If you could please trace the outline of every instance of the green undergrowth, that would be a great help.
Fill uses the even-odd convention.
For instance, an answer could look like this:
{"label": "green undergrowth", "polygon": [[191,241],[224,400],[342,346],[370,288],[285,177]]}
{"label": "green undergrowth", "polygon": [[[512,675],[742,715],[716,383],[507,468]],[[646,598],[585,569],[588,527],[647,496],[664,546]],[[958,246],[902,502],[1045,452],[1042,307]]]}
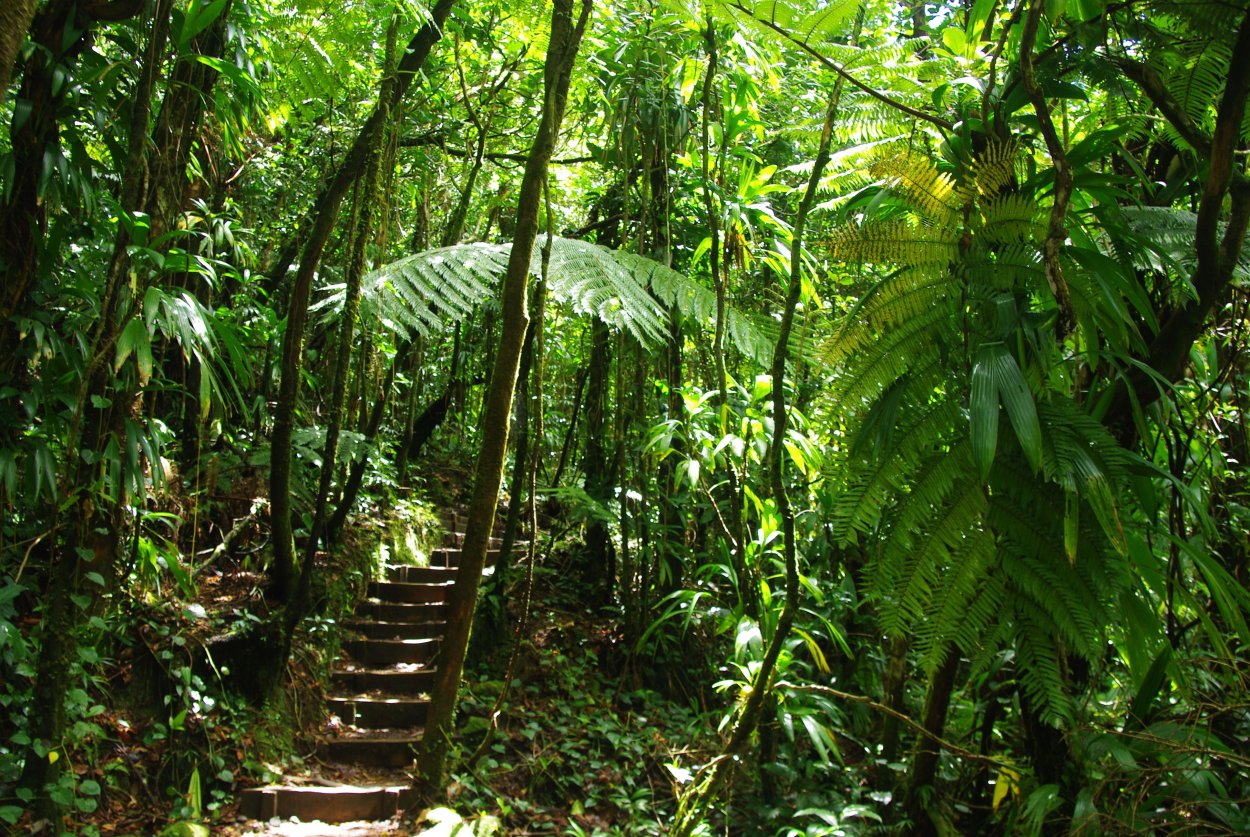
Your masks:
{"label": "green undergrowth", "polygon": [[[694,748],[712,745],[709,723],[688,707],[670,701],[651,690],[629,687],[613,672],[617,626],[612,616],[561,609],[556,597],[544,596],[535,602],[529,638],[524,642],[510,696],[500,716],[498,733],[474,767],[464,763],[486,734],[490,714],[503,685],[508,659],[506,648],[468,675],[461,699],[460,764],[449,789],[449,805],[465,818],[481,815],[497,818],[505,833],[602,834],[663,834],[675,808],[677,763]],[[555,572],[541,572],[537,585],[547,585],[559,577]]]}
{"label": "green undergrowth", "polygon": [[[444,804],[474,833],[573,835],[667,835],[681,791],[699,779],[699,770],[720,756],[735,691],[707,689],[692,695],[685,688],[666,693],[640,685],[669,683],[662,670],[679,664],[675,656],[662,661],[629,655],[618,608],[588,608],[576,574],[562,570],[558,560],[537,569],[532,614],[497,734],[475,764],[468,763],[484,737],[507,670],[510,646],[504,643],[467,675],[460,703],[459,760]],[[879,791],[881,778],[890,786],[900,766],[865,757],[841,736],[816,737],[797,707],[784,703],[736,770],[726,796],[706,814],[705,833],[788,837],[879,833],[893,794]],[[454,815],[442,811],[431,829],[444,828]],[[521,593],[515,588],[509,601],[514,617]],[[699,666],[703,657],[694,653],[688,665]],[[694,671],[691,683],[705,679]]]}

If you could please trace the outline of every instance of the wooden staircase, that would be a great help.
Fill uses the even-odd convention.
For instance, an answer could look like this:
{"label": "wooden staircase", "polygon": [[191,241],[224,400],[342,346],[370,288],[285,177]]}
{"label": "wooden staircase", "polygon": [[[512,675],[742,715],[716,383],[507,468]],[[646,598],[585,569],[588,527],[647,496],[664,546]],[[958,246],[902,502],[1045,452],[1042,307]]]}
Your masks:
{"label": "wooden staircase", "polygon": [[[319,738],[314,757],[322,766],[318,776],[286,777],[284,783],[243,790],[239,812],[244,817],[260,820],[297,818],[304,822],[319,820],[326,823],[387,819],[416,803],[405,772],[413,763],[425,722],[438,651],[446,627],[447,601],[459,561],[459,546],[435,550],[429,567],[388,566],[385,580],[370,582],[366,599],[357,606],[353,619],[343,624],[346,632],[334,670],[326,707],[331,731]],[[487,556],[487,573],[492,572],[500,551],[492,547]],[[352,781],[335,781],[334,776],[352,777]]]}

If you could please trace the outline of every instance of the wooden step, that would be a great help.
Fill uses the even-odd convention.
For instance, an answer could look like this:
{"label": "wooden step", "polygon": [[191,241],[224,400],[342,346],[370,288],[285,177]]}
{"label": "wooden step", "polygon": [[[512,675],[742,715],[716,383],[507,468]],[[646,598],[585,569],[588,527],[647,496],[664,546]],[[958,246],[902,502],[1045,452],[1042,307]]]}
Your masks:
{"label": "wooden step", "polygon": [[432,687],[437,669],[427,668],[411,670],[359,668],[332,672],[331,680],[336,690],[354,693],[364,693],[378,691],[397,694],[413,694],[428,693]]}
{"label": "wooden step", "polygon": [[388,819],[417,802],[415,792],[407,786],[362,787],[350,786],[267,786],[242,790],[239,813],[250,819],[260,820],[297,818],[304,823],[318,821],[328,823]]}
{"label": "wooden step", "polygon": [[414,622],[394,622],[357,619],[344,623],[344,628],[370,639],[408,639],[439,638],[444,635],[446,627],[445,621]]}
{"label": "wooden step", "polygon": [[346,735],[320,740],[317,747],[317,756],[324,761],[379,767],[403,768],[413,763],[421,738],[420,732],[403,730],[392,731],[388,730],[380,733],[372,733],[365,735]]}
{"label": "wooden step", "polygon": [[394,565],[387,568],[386,576],[388,581],[414,583],[442,583],[454,581],[458,568],[454,566],[441,566],[421,567],[409,565]]}
{"label": "wooden step", "polygon": [[403,622],[414,623],[425,623],[446,620],[447,606],[445,602],[429,602],[403,603],[372,601],[362,601],[356,607],[357,617],[395,623]]}
{"label": "wooden step", "polygon": [[368,586],[368,596],[389,603],[441,603],[446,601],[452,582],[418,583],[383,581],[381,582],[370,582]]}
{"label": "wooden step", "polygon": [[[448,536],[451,545],[457,547],[462,546],[466,537],[466,533],[462,531],[449,531]],[[498,548],[502,546],[502,536],[492,535],[489,540],[489,548]]]}
{"label": "wooden step", "polygon": [[431,661],[438,649],[440,639],[434,638],[416,639],[349,639],[342,643],[343,650],[359,663],[371,666],[401,663],[412,664],[423,664]]}
{"label": "wooden step", "polygon": [[[462,550],[458,548],[441,548],[432,551],[430,558],[431,566],[448,567],[458,566],[461,562]],[[496,565],[500,556],[500,549],[494,548],[487,551],[485,566],[492,567]]]}
{"label": "wooden step", "polygon": [[344,723],[353,726],[371,729],[388,729],[414,727],[425,724],[429,704],[429,700],[410,698],[371,698],[335,697],[327,700],[327,709]]}

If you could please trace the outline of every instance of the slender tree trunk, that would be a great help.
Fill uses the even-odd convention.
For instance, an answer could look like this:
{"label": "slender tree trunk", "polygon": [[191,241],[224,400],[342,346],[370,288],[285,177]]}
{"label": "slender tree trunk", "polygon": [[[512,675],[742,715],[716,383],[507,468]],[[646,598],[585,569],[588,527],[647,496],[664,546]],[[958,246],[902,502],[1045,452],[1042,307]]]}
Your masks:
{"label": "slender tree trunk", "polygon": [[[359,493],[370,458],[366,453],[352,464],[338,506],[326,525],[326,535],[328,543],[336,543],[340,541],[343,527]],[[374,403],[365,431],[366,440],[364,447],[366,451],[372,449],[377,437],[398,370],[407,359],[412,343],[404,342],[399,347],[381,390],[379,399]]]}
{"label": "slender tree trunk", "polygon": [[[887,646],[886,670],[883,679],[883,697],[886,706],[895,711],[902,713],[904,709],[904,698],[907,679],[907,661],[908,643],[905,637],[900,636],[889,639]],[[882,757],[888,761],[896,760],[899,752],[900,730],[898,718],[888,714],[883,721],[881,736]]]}
{"label": "slender tree trunk", "polygon": [[291,494],[292,441],[295,425],[295,414],[300,394],[303,359],[303,339],[313,279],[319,267],[322,253],[337,220],[339,207],[348,190],[364,172],[369,150],[380,126],[403,98],[433,47],[442,36],[442,28],[456,0],[439,0],[430,10],[430,18],[409,42],[385,101],[379,101],[335,175],[320,194],[313,209],[315,220],[305,245],[288,306],[286,328],[283,336],[278,397],[271,443],[270,490],[273,560],[271,567],[271,590],[276,599],[285,600],[289,597],[295,574],[295,552]]}
{"label": "slender tree trunk", "polygon": [[582,398],[588,375],[588,367],[583,367],[578,374],[572,402],[573,406],[572,414],[569,419],[569,425],[564,436],[555,472],[550,481],[551,488],[558,487],[570,456],[576,437],[576,431],[582,409],[583,400]]}
{"label": "slender tree trunk", "polygon": [[[609,327],[596,317],[592,321],[586,403],[586,444],[583,458],[584,490],[593,501],[606,505],[611,499],[611,480],[604,441],[607,436],[606,406],[612,358]],[[582,573],[591,600],[597,603],[609,601],[611,594],[611,573],[613,561],[611,537],[607,525],[596,515],[587,525],[584,541],[585,553],[583,558]]]}
{"label": "slender tree trunk", "polygon": [[773,434],[768,463],[771,487],[781,520],[786,574],[785,601],[774,632],[749,694],[743,704],[724,750],[725,758],[717,759],[681,797],[676,818],[669,832],[672,837],[687,837],[698,828],[706,808],[729,778],[737,756],[745,751],[751,736],[760,725],[763,712],[771,696],[776,664],[789,633],[797,610],[800,592],[794,520],[785,481],[785,441],[788,419],[784,385],[790,336],[801,291],[801,256],[807,216],[815,202],[819,180],[829,160],[832,131],[840,97],[840,86],[835,88],[828,107],[816,159],[793,226],[788,294],[774,351],[772,370]]}
{"label": "slender tree trunk", "polygon": [[[711,240],[709,255],[716,300],[715,323],[712,351],[715,370],[721,437],[729,433],[729,382],[724,347],[727,298],[728,264],[722,259],[721,246],[720,215],[711,188],[714,178],[719,179],[719,168],[714,172],[712,166],[711,129],[715,109],[713,101],[718,63],[718,46],[714,21],[709,18],[705,24],[705,42],[708,58],[702,93],[702,168],[705,217]],[[730,501],[730,523],[728,537],[733,567],[745,614],[754,619],[759,617],[759,573],[745,561],[745,529],[742,506],[743,500],[737,469],[731,462],[727,470]]]}
{"label": "slender tree trunk", "polygon": [[627,429],[626,414],[629,408],[625,389],[626,347],[624,330],[617,333],[617,350],[615,416],[613,435],[616,484],[620,486],[618,504],[618,522],[620,537],[618,590],[623,612],[627,625],[635,602],[634,571],[634,558],[630,545],[629,480],[625,449]]}
{"label": "slender tree trunk", "polygon": [[514,457],[512,478],[509,483],[510,491],[509,508],[504,522],[499,560],[489,586],[492,593],[503,596],[505,591],[507,568],[518,531],[525,492],[525,476],[530,447],[530,418],[529,414],[530,390],[529,381],[533,358],[536,325],[532,320],[527,330],[518,372],[517,391],[514,407],[514,426],[516,430],[516,438],[513,447]]}
{"label": "slender tree trunk", "polygon": [[508,425],[521,351],[528,325],[527,286],[543,185],[563,116],[573,64],[590,15],[591,0],[584,0],[576,22],[572,14],[572,0],[554,0],[550,41],[545,66],[543,107],[537,134],[525,168],[516,213],[516,232],[503,285],[503,322],[483,428],[483,442],[478,458],[461,564],[449,601],[446,633],[440,654],[419,764],[420,780],[427,789],[441,789],[444,783],[446,761],[465,656],[496,507],[507,445]]}
{"label": "slender tree trunk", "polygon": [[921,800],[921,789],[931,787],[935,782],[941,747],[935,742],[943,737],[947,712],[953,692],[960,656],[953,646],[948,651],[944,661],[934,674],[927,692],[923,716],[923,727],[930,735],[920,737],[907,784],[905,799],[905,806],[915,834],[936,834],[940,831],[927,814]]}
{"label": "slender tree trunk", "polygon": [[424,354],[424,338],[418,335],[413,342],[411,377],[402,408],[403,413],[401,441],[396,459],[397,481],[400,486],[406,485],[409,460],[409,450],[408,441],[411,437],[416,416],[416,407],[419,390],[417,377]]}

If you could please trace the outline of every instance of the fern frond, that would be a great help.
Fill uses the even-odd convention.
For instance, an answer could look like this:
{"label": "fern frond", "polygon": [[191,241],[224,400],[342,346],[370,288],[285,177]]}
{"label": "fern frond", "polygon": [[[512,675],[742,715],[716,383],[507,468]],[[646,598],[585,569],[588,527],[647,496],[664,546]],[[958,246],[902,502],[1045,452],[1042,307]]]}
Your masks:
{"label": "fern frond", "polygon": [[914,76],[913,70],[921,63],[917,56],[921,50],[928,49],[929,43],[927,38],[915,39],[904,39],[883,45],[875,44],[870,48],[849,44],[827,44],[821,48],[821,53],[849,71],[864,67],[872,67],[875,73],[880,68],[882,75],[878,77],[882,82],[889,83]]}
{"label": "fern frond", "polygon": [[849,540],[851,532],[867,532],[876,525],[893,494],[904,491],[915,471],[923,465],[926,459],[945,445],[952,428],[959,417],[959,410],[952,400],[934,399],[917,408],[916,415],[895,430],[892,440],[892,454],[860,465],[855,476],[838,495],[834,508],[834,535],[843,542]]}
{"label": "fern frond", "polygon": [[875,264],[895,263],[916,265],[930,263],[946,265],[958,257],[957,231],[948,228],[944,230],[928,229],[922,236],[920,228],[901,220],[862,225],[846,225],[835,230],[829,241],[830,255],[837,260]]}
{"label": "fern frond", "polygon": [[975,244],[969,258],[962,267],[963,275],[969,282],[986,288],[1003,290],[1020,289],[1027,291],[1041,291],[1047,288],[1040,250],[1032,241],[1003,244],[993,251],[983,248],[979,242]]}
{"label": "fern frond", "polygon": [[835,0],[823,8],[806,16],[797,25],[793,26],[793,30],[805,44],[814,45],[831,39],[842,33],[847,23],[858,10],[862,0]]}
{"label": "fern frond", "polygon": [[1006,244],[1016,244],[1040,240],[1044,233],[1042,222],[1042,209],[1031,196],[1020,194],[1005,194],[996,197],[982,204],[979,230],[984,237],[984,244],[991,246]]}
{"label": "fern frond", "polygon": [[[985,496],[973,483],[975,476],[969,475],[965,491],[955,493],[950,503],[934,511],[925,531],[914,538],[905,549],[890,549],[888,543],[871,569],[870,590],[879,601],[879,623],[885,633],[896,636],[903,634],[914,623],[926,617],[940,578],[950,564],[952,556],[958,550],[964,539],[980,528],[986,506]],[[905,495],[899,502],[906,503],[908,499]]]}
{"label": "fern frond", "polygon": [[[615,251],[577,239],[555,238],[552,245],[548,275],[548,286],[554,297],[568,303],[575,311],[597,317],[604,322],[627,331],[643,345],[655,345],[667,340],[667,316],[662,307],[646,288],[653,271],[667,269],[652,260],[633,254]],[[536,241],[532,269],[540,267],[542,239]]]}
{"label": "fern frond", "polygon": [[910,371],[922,369],[939,360],[943,352],[947,315],[943,309],[934,309],[903,324],[882,336],[880,340],[856,355],[842,371],[836,385],[837,392],[845,409],[858,411],[867,405],[888,387]]}
{"label": "fern frond", "polygon": [[1019,603],[1015,615],[1015,643],[1017,676],[1023,689],[1045,720],[1054,723],[1071,724],[1074,712],[1049,619],[1027,603]]}
{"label": "fern frond", "polygon": [[[1056,632],[1068,646],[1088,659],[1095,660],[1101,653],[1105,636],[1103,628],[1109,621],[1108,603],[1114,600],[1119,588],[1096,569],[1106,562],[1099,559],[1102,550],[1089,550],[1073,564],[1065,556],[1062,514],[1040,515],[1038,509],[1063,507],[1063,494],[1052,485],[1040,485],[1029,478],[1025,469],[996,463],[995,489],[988,514],[989,525],[1000,537],[1000,563],[1014,595],[1032,601],[1040,611],[1048,614]],[[1090,531],[1084,541],[1092,542],[1094,533]]]}
{"label": "fern frond", "polygon": [[1015,181],[1017,176],[1016,169],[1019,159],[1018,147],[1013,143],[994,140],[982,151],[976,155],[970,165],[968,174],[961,186],[961,192],[967,195],[967,202],[980,198],[994,198]]}
{"label": "fern frond", "polygon": [[[430,335],[442,330],[448,324],[462,320],[479,304],[492,295],[498,279],[506,268],[508,248],[495,245],[471,244],[432,250],[392,262],[367,274],[362,281],[361,316],[379,321],[394,332],[408,338],[417,335]],[[341,313],[344,292],[340,286],[322,305],[333,317]]]}
{"label": "fern frond", "polygon": [[[656,346],[668,340],[668,308],[673,308],[704,325],[715,315],[715,293],[656,261],[636,254],[614,250],[580,240],[555,237],[549,264],[549,289],[554,299],[570,306],[577,313],[595,317],[629,334],[645,346]],[[506,269],[511,246],[473,243],[427,251],[389,263],[366,275],[362,287],[361,316],[374,319],[400,336],[431,335],[467,317],[479,306],[491,300]],[[726,313],[727,336],[744,354],[763,364],[771,361],[777,330],[768,323],[759,323],[745,312],[731,308]],[[330,287],[327,297],[315,305],[315,310],[331,320],[341,314],[345,291],[341,284]],[[796,357],[811,358],[816,354],[800,333],[795,335],[790,346]],[[529,269],[537,276],[541,266],[541,238],[536,244]]]}
{"label": "fern frond", "polygon": [[883,542],[883,550],[910,551],[913,534],[923,532],[931,525],[934,513],[948,503],[955,491],[980,493],[980,486],[975,479],[970,447],[967,439],[961,439],[946,450],[930,455],[908,484],[905,496],[889,514],[889,530]]}
{"label": "fern frond", "polygon": [[[656,267],[646,273],[648,287],[660,302],[679,311],[682,315],[702,324],[709,324],[714,320],[716,309],[716,297],[713,291],[681,274],[645,259]],[[726,337],[737,350],[761,364],[770,364],[776,343],[776,333],[770,323],[759,321],[734,307],[726,310]],[[804,342],[804,336],[796,332],[791,338],[790,351],[794,357],[812,359],[816,353],[813,347]],[[642,260],[641,256],[627,256],[627,262],[634,258]]]}
{"label": "fern frond", "polygon": [[883,178],[894,192],[898,193],[937,225],[946,227],[955,226],[959,220],[960,202],[956,194],[954,181],[946,174],[938,169],[928,157],[909,151],[895,151],[880,154],[869,167],[873,176]]}
{"label": "fern frond", "polygon": [[845,94],[840,108],[837,135],[840,140],[850,143],[857,144],[886,140],[897,135],[898,129],[897,112],[894,107],[866,95]]}
{"label": "fern frond", "polygon": [[806,14],[794,4],[780,0],[764,0],[758,3],[747,0],[733,0],[729,3],[722,0],[721,5],[731,13],[735,11],[761,25],[762,30],[776,36],[803,45],[814,46],[835,37],[843,31],[846,25],[858,10],[863,0],[834,0],[818,11]]}
{"label": "fern frond", "polygon": [[958,298],[958,288],[950,272],[944,269],[939,270],[911,268],[898,271],[859,309],[860,316],[876,332],[899,324],[935,307],[949,307],[951,300]]}
{"label": "fern frond", "polygon": [[979,651],[989,628],[1000,616],[999,611],[1005,598],[1005,589],[1001,579],[991,573],[997,551],[992,533],[980,528],[966,537],[952,555],[950,565],[942,575],[929,605],[927,618],[916,626],[912,646],[919,655],[921,668],[930,676],[938,668],[949,645],[953,643],[962,653],[970,656]]}

